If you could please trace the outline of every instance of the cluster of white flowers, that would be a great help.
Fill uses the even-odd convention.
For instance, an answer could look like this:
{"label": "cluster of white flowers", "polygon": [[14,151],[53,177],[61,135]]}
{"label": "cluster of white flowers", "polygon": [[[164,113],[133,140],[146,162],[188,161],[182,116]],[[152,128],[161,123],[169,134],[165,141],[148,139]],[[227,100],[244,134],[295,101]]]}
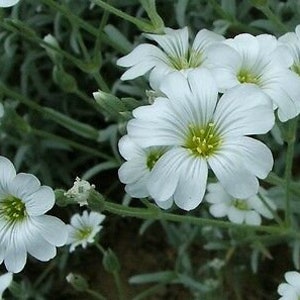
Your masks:
{"label": "cluster of white flowers", "polygon": [[[14,166],[7,158],[0,156],[0,263],[4,262],[9,275],[0,276],[0,295],[12,280],[12,273],[18,273],[24,268],[27,258],[27,253],[41,261],[47,261],[56,256],[56,247],[71,244],[70,251],[73,251],[77,245],[81,245],[85,248],[88,243],[93,243],[95,235],[103,228],[99,224],[104,220],[105,216],[96,212],[90,212],[84,211],[82,216],[75,214],[71,219],[71,225],[66,225],[61,220],[56,217],[44,214],[52,208],[55,202],[55,196],[53,190],[47,186],[42,186],[37,178],[33,175],[25,173],[16,173]],[[81,204],[80,200],[86,200],[85,196],[88,191],[94,187],[87,182],[76,179],[75,186],[70,193]]]}
{"label": "cluster of white flowers", "polygon": [[[227,39],[211,31],[204,29],[197,34],[192,45],[189,45],[189,34],[187,28],[176,30],[166,28],[163,35],[148,34],[144,35],[159,45],[145,43],[137,46],[132,52],[118,60],[117,65],[129,68],[120,79],[129,80],[148,73],[149,83],[156,93],[162,95],[156,98],[153,104],[136,108],[133,112],[133,119],[127,123],[127,135],[121,138],[119,145],[120,152],[126,161],[119,170],[119,179],[126,185],[125,189],[131,197],[152,197],[161,208],[169,208],[175,202],[177,206],[185,210],[195,209],[202,200],[206,191],[208,175],[212,174],[218,180],[224,204],[217,203],[212,195],[208,196],[214,204],[210,210],[213,215],[219,217],[227,215],[231,221],[239,223],[260,224],[261,220],[260,215],[271,218],[271,213],[258,198],[259,183],[258,179],[264,179],[273,168],[273,158],[270,149],[253,135],[267,134],[274,126],[276,113],[282,123],[298,115],[300,111],[300,61],[300,42],[299,37],[300,27],[296,27],[296,33],[289,33],[278,39],[268,34],[253,36],[249,34],[240,34],[233,38]],[[238,215],[236,207],[243,208],[243,212]],[[275,208],[268,199],[269,208]]]}

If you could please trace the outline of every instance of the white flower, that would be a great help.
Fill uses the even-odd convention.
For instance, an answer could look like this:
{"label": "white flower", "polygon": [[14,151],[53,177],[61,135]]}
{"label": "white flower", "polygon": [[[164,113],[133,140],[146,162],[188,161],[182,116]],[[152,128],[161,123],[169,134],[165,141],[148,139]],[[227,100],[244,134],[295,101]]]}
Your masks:
{"label": "white flower", "polygon": [[287,283],[281,283],[278,287],[278,292],[280,296],[279,300],[299,300],[300,298],[300,273],[295,271],[288,271],[290,272],[286,272],[284,276]]}
{"label": "white flower", "polygon": [[78,245],[80,245],[85,249],[88,243],[93,243],[95,235],[103,228],[99,224],[105,219],[104,215],[97,212],[91,211],[93,212],[88,213],[88,211],[83,211],[82,217],[79,213],[72,216],[70,223],[70,225],[67,225],[68,233],[68,239],[66,244],[71,244],[70,248],[70,252],[73,252]]}
{"label": "white flower", "polygon": [[0,299],[4,299],[2,297],[3,292],[9,287],[11,283],[13,278],[13,274],[9,272],[0,276]]}
{"label": "white flower", "polygon": [[9,7],[14,5],[18,3],[20,0],[0,0],[0,7]]}
{"label": "white flower", "polygon": [[47,186],[41,186],[39,180],[34,176],[30,174],[22,173],[17,174],[13,165],[7,158],[0,156],[0,263],[4,262],[7,270],[14,273],[18,273],[24,268],[27,257],[27,252],[38,260],[44,261],[48,261],[56,255],[56,246],[61,246],[65,244],[67,237],[66,225],[60,220],[53,216],[43,215],[52,208],[55,202],[55,198],[53,190]]}
{"label": "white flower", "polygon": [[89,196],[91,190],[95,188],[95,185],[92,184],[92,185],[87,181],[86,180],[82,180],[78,177],[76,177],[73,187],[63,194],[67,197],[72,199],[77,202],[80,206],[86,205],[88,204],[87,200]]}
{"label": "white flower", "polygon": [[[126,184],[125,191],[132,197],[140,198],[144,198],[150,196],[147,186],[148,181],[151,171],[156,163],[163,154],[167,151],[168,147],[151,147],[143,149],[139,146],[127,135],[121,138],[119,142],[119,150],[122,156],[127,160],[120,168],[118,172],[120,180],[122,183]],[[171,198],[169,200],[160,202],[161,201],[156,201],[157,205],[165,209],[169,209],[172,205],[173,201]]]}
{"label": "white flower", "polygon": [[189,47],[189,36],[188,29],[186,26],[185,28],[176,30],[165,28],[165,34],[161,35],[155,34],[145,34],[146,37],[156,42],[160,47],[160,48],[151,44],[145,43],[138,46],[130,53],[124,57],[120,58],[117,62],[117,65],[130,68],[121,77],[122,80],[129,80],[140,76],[151,70],[149,81],[153,89],[158,89],[161,80],[169,73],[175,71],[180,71],[185,73],[193,69],[207,66],[207,61],[206,48],[213,43],[224,39],[223,37],[209,30],[203,29],[198,32],[191,47]]}
{"label": "white flower", "polygon": [[291,70],[295,72],[296,74],[300,76],[300,25],[298,25],[295,30],[295,32],[289,32],[285,34],[279,38],[279,42],[289,47],[291,55],[293,59],[293,63],[291,67]]}
{"label": "white flower", "polygon": [[220,91],[223,92],[237,85],[255,85],[273,101],[273,109],[278,108],[278,116],[281,121],[286,121],[298,115],[300,110],[300,78],[293,72],[289,69],[293,62],[292,58],[287,47],[279,46],[277,40],[274,36],[266,34],[262,34],[255,37],[247,33],[238,35],[234,38],[211,46],[207,51],[212,70],[217,81]]}
{"label": "white flower", "polygon": [[188,210],[195,208],[201,201],[205,192],[209,166],[212,169],[226,191],[235,197],[242,198],[249,197],[257,193],[259,185],[256,177],[265,178],[273,166],[273,159],[270,150],[261,142],[245,135],[262,134],[268,132],[274,124],[274,116],[271,103],[268,98],[254,86],[240,86],[225,93],[218,102],[218,90],[214,80],[209,71],[204,69],[190,71],[187,78],[180,73],[175,72],[167,76],[160,87],[166,98],[161,97],[157,98],[154,104],[137,108],[133,112],[134,119],[129,121],[127,127],[129,136],[138,144],[144,148],[155,146],[170,146],[169,150],[164,153],[154,166],[148,180],[148,189],[151,197],[158,201],[165,201],[173,196],[176,204],[181,208]]}
{"label": "white flower", "polygon": [[[261,215],[269,219],[273,217],[270,211],[263,203],[259,196],[257,195],[252,196],[246,199],[237,199],[228,194],[219,183],[212,183],[207,186],[208,192],[205,197],[206,201],[212,204],[209,208],[209,211],[213,216],[218,218],[227,216],[231,222],[240,224],[245,223],[251,225],[260,225],[262,220],[260,215]],[[266,191],[261,188],[260,187],[259,192],[264,198],[264,199],[271,209],[275,210],[275,205],[265,195]]]}

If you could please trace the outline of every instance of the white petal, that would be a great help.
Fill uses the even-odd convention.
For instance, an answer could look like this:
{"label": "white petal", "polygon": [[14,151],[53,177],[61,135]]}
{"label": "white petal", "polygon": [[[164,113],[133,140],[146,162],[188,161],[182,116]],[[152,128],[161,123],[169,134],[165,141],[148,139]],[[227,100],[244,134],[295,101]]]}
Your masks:
{"label": "white petal", "polygon": [[164,201],[159,201],[155,200],[155,203],[161,208],[166,210],[172,207],[174,201],[172,197]]}
{"label": "white petal", "polygon": [[257,193],[259,185],[257,178],[244,168],[242,159],[240,157],[229,151],[223,151],[214,156],[208,159],[208,163],[223,187],[226,191],[228,193],[234,197],[242,199],[245,199]]}
{"label": "white petal", "polygon": [[195,51],[203,51],[208,46],[213,43],[216,42],[224,40],[224,37],[212,31],[205,29],[201,29],[197,34],[194,40],[192,47]]}
{"label": "white petal", "polygon": [[21,0],[0,0],[0,7],[9,7],[14,5],[20,1]]}
{"label": "white petal", "polygon": [[45,215],[41,216],[40,216],[32,218],[32,221],[34,225],[38,228],[40,233],[46,241],[55,246],[62,246],[66,243],[67,237],[67,232],[66,225],[59,219],[53,216]]}
{"label": "white petal", "polygon": [[252,85],[241,85],[233,88],[224,94],[219,101],[214,116],[214,121],[221,134],[226,135],[238,135],[261,134],[268,132],[274,126],[274,117],[273,108],[270,99],[257,87],[251,84]]}
{"label": "white petal", "polygon": [[176,72],[176,70],[168,64],[159,63],[161,64],[156,64],[156,65],[152,70],[149,75],[149,83],[153,90],[154,90],[158,91],[160,86],[163,81],[164,78],[165,80],[166,75],[172,72]]}
{"label": "white petal", "polygon": [[9,186],[9,190],[11,194],[18,198],[19,198],[26,202],[28,197],[35,192],[40,188],[40,182],[34,175],[30,174],[22,173],[18,173],[13,179],[10,183]]}
{"label": "white petal", "polygon": [[174,193],[177,186],[180,175],[182,165],[186,158],[186,151],[180,148],[173,148],[165,153],[159,160],[155,165],[150,175],[147,187],[151,196],[157,201],[165,201],[171,197]]}
{"label": "white petal", "polygon": [[295,103],[299,101],[300,94],[299,89],[300,80],[297,75],[288,70],[284,71],[278,70],[276,69],[271,71],[264,75],[268,79],[266,79],[263,87],[263,91],[269,96],[278,108],[278,116],[281,121],[284,122],[296,116],[299,112],[299,104]]}
{"label": "white petal", "polygon": [[[255,37],[258,43],[258,45],[260,50],[263,51],[263,56],[270,57],[268,56],[273,55],[274,51],[277,49],[278,43],[276,37],[270,34],[261,34]],[[261,55],[262,55],[262,53],[258,53]]]}
{"label": "white petal", "polygon": [[207,187],[207,192],[208,192],[205,197],[205,200],[210,203],[212,204],[223,203],[230,203],[232,196],[231,196],[227,193],[226,192],[220,183],[209,183]]}
{"label": "white petal", "polygon": [[27,254],[26,249],[24,244],[19,242],[16,245],[16,239],[14,236],[12,242],[11,240],[11,245],[7,251],[4,261],[6,268],[9,272],[15,273],[19,273],[24,267],[26,263],[27,258]]}
{"label": "white petal", "polygon": [[193,157],[187,153],[184,163],[181,167],[182,169],[178,184],[174,194],[174,200],[177,206],[185,210],[190,210],[195,208],[199,205],[203,198],[206,188],[208,169],[207,162],[202,159]]}
{"label": "white petal", "polygon": [[300,273],[299,273],[295,271],[285,272],[285,277],[286,281],[294,287],[300,290]]}
{"label": "white petal", "polygon": [[36,232],[34,235],[32,234],[27,235],[26,248],[29,254],[41,261],[47,261],[53,258],[56,254],[56,250],[55,246],[54,246],[49,243],[42,237]]}
{"label": "white petal", "polygon": [[228,211],[228,218],[231,222],[240,224],[244,222],[245,217],[245,213],[243,211],[239,210],[233,206],[231,206]]}
{"label": "white petal", "polygon": [[223,93],[227,90],[238,85],[240,85],[240,83],[237,78],[237,71],[229,68],[224,68],[220,67],[222,68],[213,68],[211,71],[217,83],[219,91],[222,93]]}
{"label": "white petal", "polygon": [[250,34],[246,33],[242,33],[234,37],[234,39],[228,39],[223,42],[234,48],[241,56],[243,60],[243,66],[247,68],[249,66],[253,65],[257,58],[260,50],[258,41],[255,37]]}
{"label": "white petal", "polygon": [[277,292],[278,290],[279,295],[283,296],[291,287],[289,284],[285,283],[281,283],[278,287]]}
{"label": "white petal", "polygon": [[149,192],[147,188],[148,175],[141,178],[141,179],[134,183],[128,184],[125,186],[125,190],[131,197],[138,198],[144,198],[149,196]]}
{"label": "white petal", "polygon": [[186,55],[187,54],[189,45],[188,40],[188,28],[186,27],[181,29],[175,30],[169,29],[165,29],[166,34],[162,35],[154,34],[145,34],[146,37],[153,40],[157,42],[169,56],[174,57],[182,57]]}
{"label": "white petal", "polygon": [[191,97],[191,93],[190,88],[185,76],[182,73],[178,72],[172,72],[166,76],[159,87],[160,91],[161,91],[172,101],[181,101],[184,99],[190,98]]}
{"label": "white petal", "polygon": [[218,89],[214,79],[209,71],[205,69],[197,69],[190,72],[187,77],[188,81],[193,97],[191,105],[196,112],[200,112],[200,116],[197,123],[200,124],[206,124],[211,121],[212,116],[217,102],[218,96]]}
{"label": "white petal", "polygon": [[135,182],[139,180],[141,176],[143,176],[148,173],[149,173],[149,170],[147,169],[145,157],[140,158],[140,157],[135,158],[137,159],[133,159],[122,164],[118,171],[119,178],[122,183],[126,184],[130,184]]}
{"label": "white petal", "polygon": [[122,136],[118,143],[119,151],[123,158],[127,160],[129,160],[144,155],[144,151],[135,143],[132,140],[128,135]]}
{"label": "white petal", "polygon": [[0,276],[0,299],[2,299],[2,295],[5,290],[9,287],[11,283],[13,278],[13,274],[9,272]]}
{"label": "white petal", "polygon": [[149,44],[142,44],[138,46],[135,49],[127,55],[117,60],[117,65],[124,67],[131,67],[145,61],[150,61],[153,65],[153,66],[160,60],[166,58],[166,55],[157,47],[153,45]]}
{"label": "white petal", "polygon": [[136,119],[129,120],[127,127],[128,135],[138,144],[143,147],[169,145],[179,145],[185,137],[185,133],[187,126],[187,112],[182,111],[181,106],[176,105],[177,111],[172,107],[174,106],[167,98],[159,98],[150,106],[139,107],[132,112]]}
{"label": "white petal", "polygon": [[251,225],[260,225],[261,223],[261,218],[259,214],[257,212],[253,211],[249,211],[245,213],[245,223]]}
{"label": "white petal", "polygon": [[6,158],[7,157],[0,156],[0,189],[7,191],[8,185],[12,179],[16,176],[16,171],[13,164],[12,165],[11,161]]}
{"label": "white petal", "polygon": [[41,186],[37,191],[26,197],[26,209],[29,215],[33,216],[42,215],[53,207],[55,203],[55,196],[53,191],[50,187],[46,186]]}
{"label": "white petal", "polygon": [[249,137],[242,137],[240,138],[234,138],[226,140],[226,149],[229,151],[236,152],[240,156],[244,166],[249,171],[254,175],[262,179],[266,177],[272,169],[273,165],[273,160],[272,153],[266,145],[259,141]]}
{"label": "white petal", "polygon": [[241,56],[236,50],[229,46],[223,43],[215,43],[208,47],[206,52],[209,64],[210,67],[217,68],[222,68],[232,70],[236,75],[242,64],[242,58]]}
{"label": "white petal", "polygon": [[225,203],[218,203],[210,206],[209,209],[210,214],[217,218],[224,217],[227,215],[229,208]]}

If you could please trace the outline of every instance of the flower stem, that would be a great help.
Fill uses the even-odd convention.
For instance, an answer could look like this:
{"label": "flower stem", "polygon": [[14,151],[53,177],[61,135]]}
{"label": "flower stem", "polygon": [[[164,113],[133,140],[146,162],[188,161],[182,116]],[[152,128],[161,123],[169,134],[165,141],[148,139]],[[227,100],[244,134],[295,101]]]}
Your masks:
{"label": "flower stem", "polygon": [[287,146],[286,160],[285,173],[285,223],[287,227],[289,227],[291,223],[291,215],[290,194],[290,185],[292,177],[292,171],[294,152],[295,141],[297,128],[297,117],[289,121],[288,127],[288,131],[286,136]]}
{"label": "flower stem", "polygon": [[114,271],[113,274],[113,275],[117,289],[119,298],[121,300],[125,300],[125,296],[123,288],[120,277],[120,273],[118,271]]}
{"label": "flower stem", "polygon": [[263,226],[265,225],[258,226],[243,224],[239,224],[233,223],[226,221],[197,217],[189,215],[179,215],[163,211],[154,205],[144,208],[131,207],[107,201],[104,200],[103,196],[93,190],[93,196],[91,196],[92,204],[95,210],[97,205],[101,211],[105,211],[122,216],[134,217],[142,219],[162,220],[180,223],[187,223],[194,224],[198,226],[213,226],[221,228],[233,228],[261,232],[265,232],[271,234],[277,234],[279,238],[283,235],[296,234],[295,232],[291,232],[285,228],[274,226]]}
{"label": "flower stem", "polygon": [[272,10],[271,10],[269,6],[265,5],[267,6],[261,6],[257,7],[278,29],[281,33],[285,33],[289,31],[289,30],[285,24],[279,19],[277,15],[276,16]]}
{"label": "flower stem", "polygon": [[107,298],[103,296],[99,293],[93,290],[89,289],[88,288],[85,292],[89,294],[95,298],[96,299],[103,300],[107,300]]}
{"label": "flower stem", "polygon": [[153,25],[148,21],[146,20],[142,20],[138,18],[132,16],[120,10],[101,0],[91,0],[92,2],[98,6],[99,6],[111,13],[123,19],[132,23],[138,27],[140,29],[147,32],[152,32],[154,29]]}

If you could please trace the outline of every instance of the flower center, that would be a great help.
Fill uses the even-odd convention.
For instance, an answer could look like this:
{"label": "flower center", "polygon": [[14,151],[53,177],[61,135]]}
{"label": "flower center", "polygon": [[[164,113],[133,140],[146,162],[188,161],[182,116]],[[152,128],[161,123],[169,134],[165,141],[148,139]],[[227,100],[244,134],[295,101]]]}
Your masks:
{"label": "flower center", "polygon": [[22,200],[11,195],[8,195],[7,197],[3,199],[0,203],[0,215],[1,215],[7,220],[11,222],[21,221],[22,220],[26,217],[27,213],[26,212],[26,208],[25,204]]}
{"label": "flower center", "polygon": [[180,56],[173,57],[169,56],[169,61],[170,59],[171,66],[177,70],[189,69],[190,68],[195,68],[199,67],[202,63],[203,61],[203,57],[201,52],[200,51],[196,51],[193,49],[191,49],[186,55],[182,56],[178,57]]}
{"label": "flower center", "polygon": [[156,149],[151,151],[147,154],[147,159],[146,164],[148,169],[151,171],[156,163],[159,159],[164,153],[166,151]]}
{"label": "flower center", "polygon": [[248,207],[247,201],[246,201],[242,199],[233,199],[232,204],[235,207],[239,210],[244,210],[242,211],[249,210],[249,205]]}
{"label": "flower center", "polygon": [[86,227],[84,228],[83,228],[77,231],[77,236],[79,240],[82,240],[87,239],[92,232],[92,227]]}
{"label": "flower center", "polygon": [[300,76],[300,64],[298,64],[294,63],[291,67],[291,70],[296,73],[296,74]]}
{"label": "flower center", "polygon": [[221,144],[221,139],[219,134],[218,134],[214,123],[210,122],[204,127],[198,127],[191,124],[189,126],[189,130],[188,137],[184,146],[189,149],[193,155],[207,158],[215,153],[219,148]]}
{"label": "flower center", "polygon": [[240,83],[248,83],[259,84],[259,78],[253,74],[249,73],[251,72],[244,70],[242,70],[238,73],[237,78]]}

